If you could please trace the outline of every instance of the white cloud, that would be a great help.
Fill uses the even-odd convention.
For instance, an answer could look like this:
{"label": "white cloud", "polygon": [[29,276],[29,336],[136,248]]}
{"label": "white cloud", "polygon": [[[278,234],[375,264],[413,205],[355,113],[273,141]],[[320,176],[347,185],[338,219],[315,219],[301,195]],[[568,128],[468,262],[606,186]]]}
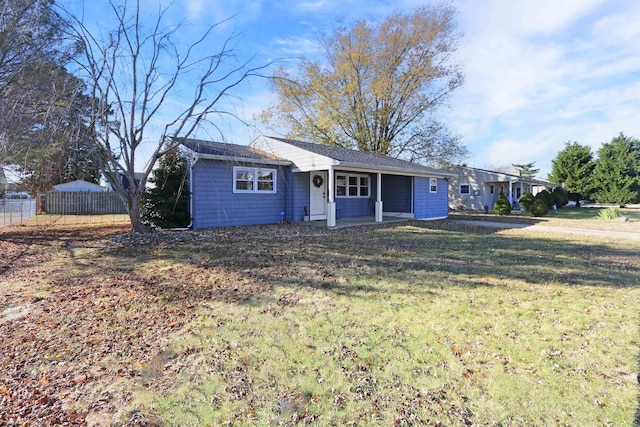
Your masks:
{"label": "white cloud", "polygon": [[294,36],[286,39],[276,39],[271,42],[272,46],[276,53],[276,55],[293,56],[310,56],[316,54],[321,51],[321,46],[317,40],[298,36]]}
{"label": "white cloud", "polygon": [[317,1],[304,1],[299,3],[298,8],[300,11],[305,12],[316,12],[320,10],[324,9],[328,6],[324,0],[319,0]]}
{"label": "white cloud", "polygon": [[596,153],[601,143],[609,141],[621,131],[630,136],[640,137],[640,122],[636,119],[640,106],[640,27],[631,24],[640,21],[640,3],[628,0],[618,2],[590,1],[529,1],[509,2],[502,0],[478,3],[469,0],[460,2],[460,23],[465,35],[459,54],[466,76],[465,86],[454,95],[449,120],[453,130],[461,133],[473,154],[469,164],[505,164],[534,161],[547,173],[551,162],[565,141],[574,141],[591,146]]}

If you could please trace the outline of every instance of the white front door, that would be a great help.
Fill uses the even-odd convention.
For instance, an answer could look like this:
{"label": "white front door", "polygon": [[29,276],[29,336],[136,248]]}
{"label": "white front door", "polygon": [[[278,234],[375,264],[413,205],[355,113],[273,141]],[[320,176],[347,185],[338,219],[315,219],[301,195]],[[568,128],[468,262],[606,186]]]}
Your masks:
{"label": "white front door", "polygon": [[326,219],[327,207],[327,173],[323,171],[310,172],[310,220],[319,220]]}

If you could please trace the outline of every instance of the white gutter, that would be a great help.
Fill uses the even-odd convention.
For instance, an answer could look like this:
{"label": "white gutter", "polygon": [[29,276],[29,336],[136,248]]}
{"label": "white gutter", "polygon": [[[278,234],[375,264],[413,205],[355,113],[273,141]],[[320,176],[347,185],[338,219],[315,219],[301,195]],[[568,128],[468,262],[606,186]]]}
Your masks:
{"label": "white gutter", "polygon": [[398,168],[386,166],[377,167],[345,162],[340,162],[336,168],[347,168],[350,170],[376,173],[380,172],[398,175],[408,175],[426,177],[430,177],[453,178],[457,177],[457,174],[435,170],[431,172],[422,170]]}

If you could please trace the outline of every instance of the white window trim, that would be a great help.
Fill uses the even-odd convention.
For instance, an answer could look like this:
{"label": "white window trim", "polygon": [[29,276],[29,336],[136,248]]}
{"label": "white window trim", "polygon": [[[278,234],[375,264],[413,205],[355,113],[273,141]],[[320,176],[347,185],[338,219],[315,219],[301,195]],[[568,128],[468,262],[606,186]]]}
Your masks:
{"label": "white window trim", "polygon": [[[371,176],[367,174],[363,174],[335,173],[335,198],[371,198]],[[350,177],[356,177],[357,181],[357,195],[353,196],[349,194],[349,186],[348,182]],[[346,179],[346,195],[338,195],[338,177],[343,177],[343,175]],[[360,191],[361,187],[360,182],[360,178],[367,178],[367,195],[360,195]]]}
{"label": "white window trim", "polygon": [[[438,183],[437,178],[429,178],[429,185],[430,193],[437,193]],[[434,191],[434,187],[435,185],[435,189]]]}
{"label": "white window trim", "polygon": [[[464,196],[471,195],[471,185],[467,183],[461,183],[459,186],[459,194]],[[468,187],[468,192],[462,192],[462,187],[464,186]]]}
{"label": "white window trim", "polygon": [[[277,169],[262,168],[250,167],[237,166],[233,166],[233,193],[238,194],[273,194],[277,193]],[[249,190],[245,190],[237,189],[236,186],[237,181],[236,180],[238,170],[245,171],[253,171],[253,189]],[[273,173],[273,190],[258,190],[258,180],[260,172],[264,172]]]}

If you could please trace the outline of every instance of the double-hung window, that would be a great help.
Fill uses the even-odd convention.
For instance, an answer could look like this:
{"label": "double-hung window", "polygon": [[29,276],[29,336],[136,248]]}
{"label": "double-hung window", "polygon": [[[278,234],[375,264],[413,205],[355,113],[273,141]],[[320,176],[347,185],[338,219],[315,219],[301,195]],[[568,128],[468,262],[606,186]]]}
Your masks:
{"label": "double-hung window", "polygon": [[274,169],[268,169],[237,166],[233,168],[234,182],[233,193],[276,193],[276,189],[277,171]]}
{"label": "double-hung window", "polygon": [[369,175],[353,174],[344,174],[338,173],[336,176],[336,197],[369,197],[370,193],[370,179]]}
{"label": "double-hung window", "polygon": [[462,195],[470,195],[470,184],[460,184],[459,189],[459,194]]}
{"label": "double-hung window", "polygon": [[430,193],[437,193],[437,179],[435,178],[431,178],[429,179],[430,187]]}

